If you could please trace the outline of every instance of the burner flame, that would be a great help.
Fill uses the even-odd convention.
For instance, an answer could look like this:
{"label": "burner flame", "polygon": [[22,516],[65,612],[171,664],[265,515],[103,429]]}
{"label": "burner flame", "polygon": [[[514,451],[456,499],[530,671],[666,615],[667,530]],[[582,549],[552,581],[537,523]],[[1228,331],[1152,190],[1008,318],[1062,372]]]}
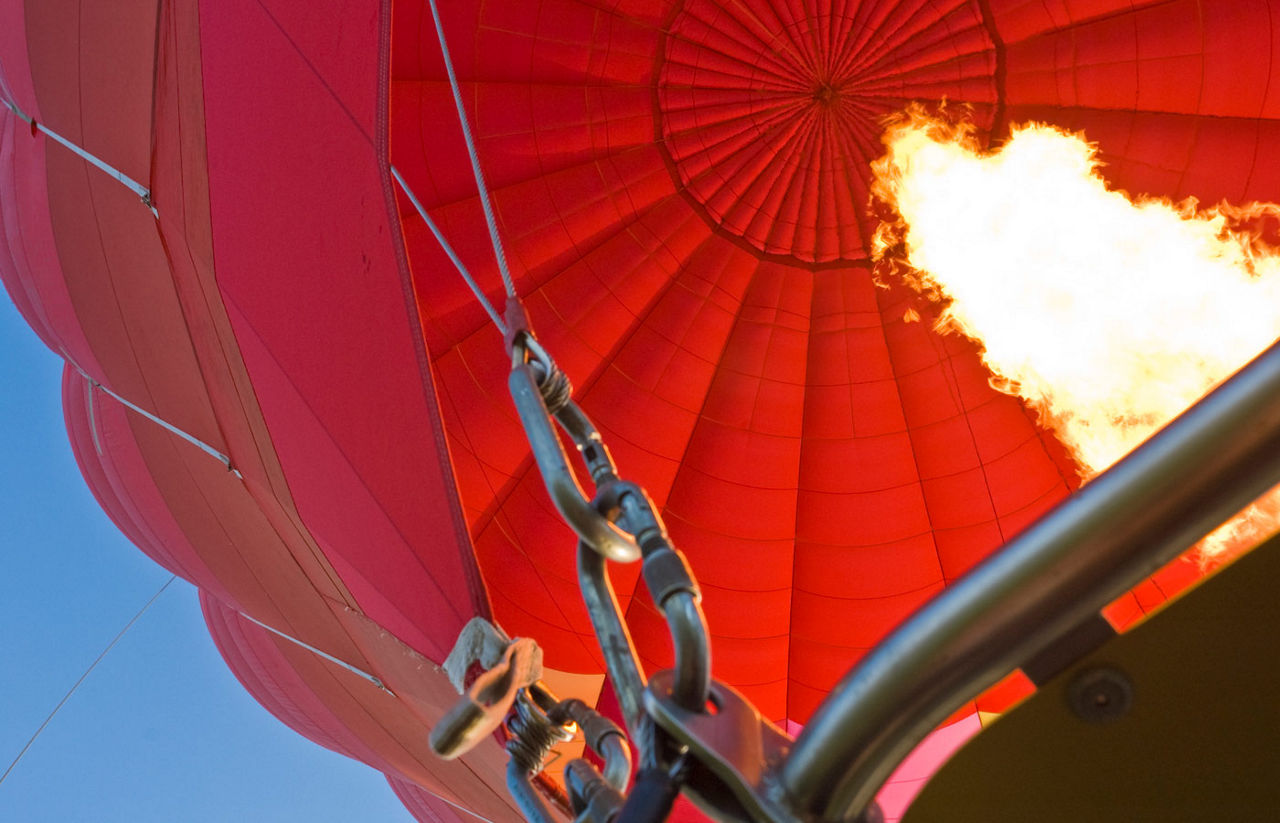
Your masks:
{"label": "burner flame", "polygon": [[[880,278],[901,277],[942,309],[936,327],[978,340],[996,388],[1022,397],[1075,455],[1086,481],[1114,463],[1280,336],[1280,251],[1262,238],[1262,227],[1280,217],[1280,205],[1269,203],[1203,208],[1194,200],[1178,202],[1111,189],[1103,178],[1096,148],[1081,136],[1035,122],[1016,127],[998,150],[983,150],[971,125],[912,109],[890,124],[883,139],[888,152],[873,164],[873,195],[886,216],[874,236],[873,251]],[[1201,543],[1205,563],[1237,553],[1280,526],[1280,490],[1274,490]]]}

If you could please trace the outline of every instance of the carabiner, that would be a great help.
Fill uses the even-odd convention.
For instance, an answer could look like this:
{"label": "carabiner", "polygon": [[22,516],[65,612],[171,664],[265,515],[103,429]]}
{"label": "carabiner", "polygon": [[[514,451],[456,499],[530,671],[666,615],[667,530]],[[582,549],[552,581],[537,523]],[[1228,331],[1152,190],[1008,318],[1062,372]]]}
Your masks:
{"label": "carabiner", "polygon": [[[584,542],[605,557],[618,562],[633,562],[641,557],[640,548],[634,537],[624,532],[597,510],[583,491],[568,463],[568,457],[553,427],[532,366],[525,361],[515,365],[509,377],[509,389],[550,497],[565,520]],[[572,409],[571,419],[581,427],[580,431],[570,433],[587,438],[588,446],[577,443],[594,475],[599,478],[601,465],[611,467],[612,463],[598,435],[571,400],[565,409]]]}

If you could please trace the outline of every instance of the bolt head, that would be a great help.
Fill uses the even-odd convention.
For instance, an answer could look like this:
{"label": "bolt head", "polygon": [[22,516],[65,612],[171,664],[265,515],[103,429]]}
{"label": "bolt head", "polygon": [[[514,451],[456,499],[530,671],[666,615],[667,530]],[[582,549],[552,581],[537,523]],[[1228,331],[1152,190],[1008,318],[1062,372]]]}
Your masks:
{"label": "bolt head", "polygon": [[1119,719],[1129,712],[1133,704],[1134,692],[1132,682],[1125,673],[1114,667],[1104,666],[1084,670],[1075,676],[1068,687],[1067,696],[1069,705],[1074,714],[1083,720],[1093,723],[1106,723]]}

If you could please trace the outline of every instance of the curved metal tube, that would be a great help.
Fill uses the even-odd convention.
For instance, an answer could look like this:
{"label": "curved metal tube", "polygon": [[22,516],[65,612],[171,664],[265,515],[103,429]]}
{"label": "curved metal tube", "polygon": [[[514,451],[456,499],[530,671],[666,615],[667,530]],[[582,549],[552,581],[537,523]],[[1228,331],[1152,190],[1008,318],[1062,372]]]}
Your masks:
{"label": "curved metal tube", "polygon": [[599,755],[604,759],[603,778],[608,784],[620,792],[626,792],[631,775],[631,753],[625,740],[617,735],[611,735],[601,740]]}
{"label": "curved metal tube", "polygon": [[[566,521],[586,544],[603,555],[618,562],[632,562],[640,558],[640,549],[634,538],[626,534],[597,511],[585,495],[568,463],[567,456],[553,427],[532,369],[528,364],[517,364],[509,375],[509,389],[538,466],[552,500]],[[586,420],[579,412],[577,417]]]}
{"label": "curved metal tube", "polygon": [[644,557],[643,574],[655,603],[663,612],[668,626],[675,655],[676,679],[673,696],[677,704],[690,711],[701,712],[705,710],[710,690],[710,650],[706,620],[700,606],[700,596],[694,574],[682,554],[672,546],[663,523],[644,490],[637,487],[621,494],[619,504],[625,523],[634,531]]}
{"label": "curved metal tube", "polygon": [[562,701],[555,709],[555,717],[559,719],[566,717],[574,722],[582,732],[589,749],[599,755],[604,762],[603,779],[619,792],[625,792],[631,775],[631,754],[622,731],[612,720],[608,719],[579,699],[572,698]]}
{"label": "curved metal tube", "polygon": [[679,592],[667,598],[662,607],[670,630],[675,656],[675,682],[673,688],[673,698],[678,705],[687,710],[695,712],[705,712],[710,690],[711,676],[710,652],[705,619],[697,600],[688,592]]}
{"label": "curved metal tube", "polygon": [[569,762],[564,773],[565,782],[573,808],[578,810],[575,817],[575,823],[611,823],[616,817],[617,812],[626,803],[622,792],[610,784],[590,762],[584,759],[578,758]]}
{"label": "curved metal tube", "polygon": [[779,783],[788,803],[801,814],[828,821],[848,820],[866,808],[883,781],[913,747],[950,712],[1109,603],[1280,480],[1280,347],[1278,343],[1104,474],[1100,475],[911,617],[843,679],[810,720],[782,768]]}
{"label": "curved metal tube", "polygon": [[508,762],[506,781],[508,790],[525,819],[531,823],[562,823],[562,819],[554,814],[533,785],[530,774],[513,759]]}
{"label": "curved metal tube", "polygon": [[642,701],[646,680],[627,627],[622,619],[615,594],[607,574],[604,557],[580,540],[577,552],[579,584],[596,635],[631,739],[641,741],[642,723],[646,716]]}

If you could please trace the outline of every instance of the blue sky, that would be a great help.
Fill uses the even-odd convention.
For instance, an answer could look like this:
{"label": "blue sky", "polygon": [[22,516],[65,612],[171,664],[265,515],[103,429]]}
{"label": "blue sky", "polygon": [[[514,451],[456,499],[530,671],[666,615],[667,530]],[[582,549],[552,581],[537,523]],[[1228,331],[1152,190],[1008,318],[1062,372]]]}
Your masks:
{"label": "blue sky", "polygon": [[[274,719],[244,692],[222,662],[205,629],[192,585],[176,581],[83,683],[0,787],[0,819],[11,823],[267,821],[384,821],[406,823],[412,819],[377,772],[312,744]],[[129,618],[160,588],[170,575],[130,544],[102,513],[79,475],[63,428],[60,395],[61,361],[38,341],[5,295],[0,298],[0,578],[0,773],[4,770],[52,708]]]}

